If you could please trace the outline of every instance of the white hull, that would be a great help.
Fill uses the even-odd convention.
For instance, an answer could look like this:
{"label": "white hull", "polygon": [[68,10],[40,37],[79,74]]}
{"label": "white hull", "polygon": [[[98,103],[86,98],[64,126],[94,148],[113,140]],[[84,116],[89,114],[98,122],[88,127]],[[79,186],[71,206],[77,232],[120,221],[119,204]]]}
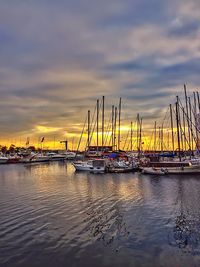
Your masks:
{"label": "white hull", "polygon": [[162,169],[158,168],[154,168],[148,167],[150,168],[144,168],[142,169],[142,173],[146,174],[157,175],[165,175],[168,173]]}
{"label": "white hull", "polygon": [[74,168],[75,166],[76,171],[85,171],[92,172],[96,173],[105,172],[105,168],[103,167],[96,168],[92,166],[77,166],[73,164]]}
{"label": "white hull", "polygon": [[66,157],[64,156],[52,156],[50,159],[53,161],[61,161],[66,159]]}
{"label": "white hull", "polygon": [[75,159],[76,155],[76,153],[72,152],[69,152],[65,153],[65,158],[69,160]]}
{"label": "white hull", "polygon": [[73,164],[73,165],[77,171],[90,171],[94,168],[91,166],[84,166]]}
{"label": "white hull", "polygon": [[[77,171],[84,171],[96,173],[101,173],[105,172],[106,168],[106,165],[105,164],[101,165],[98,165],[98,160],[91,160],[93,161],[83,162],[76,162],[72,163],[72,164],[76,170]],[[102,162],[104,163],[103,160]]]}
{"label": "white hull", "polygon": [[48,157],[43,156],[45,157],[37,157],[30,160],[30,162],[46,162],[50,160],[50,158]]}
{"label": "white hull", "polygon": [[4,157],[6,158],[2,157],[0,159],[0,164],[2,164],[7,163],[8,159],[9,158]]}
{"label": "white hull", "polygon": [[169,168],[168,171],[169,174],[200,174],[200,166],[189,166],[191,167],[177,168]]}
{"label": "white hull", "polygon": [[142,173],[147,174],[158,175],[162,175],[179,174],[200,174],[200,166],[190,166],[186,167],[180,167],[162,168],[151,168],[153,167],[144,168],[142,169]]}

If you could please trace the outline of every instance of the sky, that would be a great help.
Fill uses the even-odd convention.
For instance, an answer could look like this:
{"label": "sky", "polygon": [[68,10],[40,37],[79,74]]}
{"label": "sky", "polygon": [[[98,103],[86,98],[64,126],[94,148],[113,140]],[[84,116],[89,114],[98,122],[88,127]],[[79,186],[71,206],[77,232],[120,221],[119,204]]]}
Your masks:
{"label": "sky", "polygon": [[93,110],[97,99],[105,95],[106,109],[108,115],[112,104],[116,105],[122,96],[122,116],[124,128],[140,113],[144,120],[144,124],[148,126],[163,118],[169,103],[174,103],[176,95],[181,93],[185,82],[189,91],[196,91],[200,86],[200,0],[151,0],[72,0],[0,0],[0,143],[7,142],[18,142],[25,143],[27,136],[34,142],[44,135],[48,140],[78,140],[88,109]]}

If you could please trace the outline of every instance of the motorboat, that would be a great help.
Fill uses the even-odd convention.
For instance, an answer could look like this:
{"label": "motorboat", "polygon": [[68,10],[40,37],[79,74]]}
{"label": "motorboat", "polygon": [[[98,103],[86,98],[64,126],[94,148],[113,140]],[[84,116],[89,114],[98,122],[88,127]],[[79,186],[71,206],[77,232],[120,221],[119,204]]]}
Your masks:
{"label": "motorboat", "polygon": [[29,156],[25,157],[19,161],[22,163],[29,163],[44,162],[48,162],[50,161],[50,157],[42,154],[41,153],[35,154],[36,153],[31,153]]}
{"label": "motorboat", "polygon": [[0,155],[0,164],[4,164],[7,163],[8,159],[6,156]]}
{"label": "motorboat", "polygon": [[106,170],[106,163],[104,159],[94,159],[96,160],[81,161],[73,162],[72,164],[76,170],[77,171],[87,171],[95,173],[105,172]]}
{"label": "motorboat", "polygon": [[75,159],[76,155],[76,153],[71,151],[67,151],[65,154],[65,158],[68,160],[72,160]]}
{"label": "motorboat", "polygon": [[67,157],[63,154],[60,154],[52,152],[50,152],[45,155],[48,156],[50,160],[55,161],[59,161],[67,159],[65,158]]}
{"label": "motorboat", "polygon": [[114,160],[107,163],[107,171],[113,173],[124,173],[136,171],[138,170],[138,165],[134,160],[130,161],[126,161],[124,160],[116,161]]}
{"label": "motorboat", "polygon": [[93,168],[92,161],[93,160],[88,160],[90,161],[77,161],[72,163],[72,164],[76,170],[77,171],[89,171]]}
{"label": "motorboat", "polygon": [[33,162],[48,162],[50,159],[50,157],[39,153],[40,154],[36,154],[33,158],[32,157],[30,161]]}

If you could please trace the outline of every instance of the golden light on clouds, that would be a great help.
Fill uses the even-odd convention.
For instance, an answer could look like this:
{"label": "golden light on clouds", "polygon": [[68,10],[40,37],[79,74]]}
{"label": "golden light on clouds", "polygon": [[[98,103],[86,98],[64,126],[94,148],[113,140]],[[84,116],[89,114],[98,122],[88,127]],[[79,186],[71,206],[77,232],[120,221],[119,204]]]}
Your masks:
{"label": "golden light on clouds", "polygon": [[57,127],[52,127],[46,126],[39,125],[35,126],[37,132],[40,133],[44,133],[44,134],[56,132],[61,130],[63,128]]}

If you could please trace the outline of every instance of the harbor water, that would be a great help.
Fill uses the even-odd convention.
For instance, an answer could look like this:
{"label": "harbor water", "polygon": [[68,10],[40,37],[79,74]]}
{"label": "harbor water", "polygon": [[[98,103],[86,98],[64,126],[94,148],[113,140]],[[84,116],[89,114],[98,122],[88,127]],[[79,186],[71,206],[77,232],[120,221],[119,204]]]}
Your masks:
{"label": "harbor water", "polygon": [[200,266],[200,176],[150,176],[139,173],[113,174],[96,174],[80,172],[75,172],[73,167],[70,163],[58,162],[47,163],[0,165],[0,267],[38,267],[42,266],[55,267],[67,266],[72,267],[124,266],[139,267],[173,266],[186,267]]}

